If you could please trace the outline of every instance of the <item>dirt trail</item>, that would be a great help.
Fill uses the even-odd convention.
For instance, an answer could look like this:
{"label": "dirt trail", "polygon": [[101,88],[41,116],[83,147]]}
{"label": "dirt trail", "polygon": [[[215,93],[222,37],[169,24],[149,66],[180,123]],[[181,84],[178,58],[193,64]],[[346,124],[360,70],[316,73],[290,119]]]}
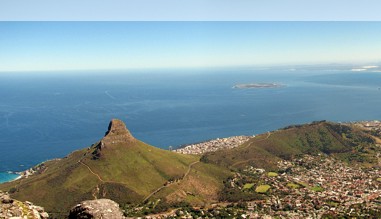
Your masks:
{"label": "dirt trail", "polygon": [[[268,133],[266,137],[267,138],[260,139],[256,141],[250,143],[249,145],[251,145],[251,144],[267,140],[271,135],[273,133],[269,132]],[[243,163],[246,163],[254,159],[257,159],[255,158],[251,159],[250,159],[242,161],[237,162],[231,165],[231,167],[233,167]]]}
{"label": "dirt trail", "polygon": [[[107,181],[103,180],[100,175],[94,172],[91,168],[91,167],[86,164],[87,163],[82,162],[82,159],[77,162],[83,165],[95,176],[99,179],[99,181],[103,182],[103,183],[107,182],[112,183],[119,183],[121,182]],[[145,198],[144,197],[143,203],[155,194],[162,190],[164,188],[172,185],[174,183],[169,183],[167,184],[162,186],[157,189],[151,193]],[[180,181],[184,179],[184,178],[188,176],[191,170],[192,166],[200,162],[201,161],[195,161],[188,165],[188,168],[186,172],[182,178],[181,177]],[[97,184],[97,190],[99,194],[99,187]],[[93,195],[96,200],[97,198],[94,193]]]}
{"label": "dirt trail", "polygon": [[84,163],[80,160],[79,162],[78,160],[78,162],[87,167],[90,172],[94,175],[102,182],[107,182],[103,180],[97,173],[93,172],[91,168],[86,164]]}
{"label": "dirt trail", "polygon": [[[144,202],[154,195],[155,194],[162,190],[163,188],[171,186],[174,183],[171,183],[164,185],[160,187],[151,193],[145,198],[144,198],[143,202]],[[195,161],[188,165],[188,169],[186,173],[184,175],[180,180],[180,181],[187,177],[189,174],[191,170],[192,166],[200,162],[201,161]]]}

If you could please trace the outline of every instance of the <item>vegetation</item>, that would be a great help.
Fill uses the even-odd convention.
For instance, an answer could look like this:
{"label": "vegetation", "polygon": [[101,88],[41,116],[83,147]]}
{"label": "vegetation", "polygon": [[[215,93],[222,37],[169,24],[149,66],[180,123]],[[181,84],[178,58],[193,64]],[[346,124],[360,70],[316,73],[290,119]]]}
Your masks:
{"label": "vegetation", "polygon": [[321,192],[325,190],[321,187],[319,186],[313,186],[315,187],[311,187],[311,191],[312,190],[316,192]]}
{"label": "vegetation", "polygon": [[224,180],[224,186],[222,190],[219,195],[219,197],[220,201],[225,202],[225,201],[232,202],[236,202],[254,200],[260,200],[264,198],[261,194],[256,193],[254,188],[255,188],[256,183],[252,183],[258,181],[258,177],[254,176],[250,176],[245,174],[240,174],[239,177],[235,176],[231,176]]}
{"label": "vegetation", "polygon": [[268,175],[268,177],[274,177],[278,176],[278,173],[274,172],[270,172],[266,175]]}
{"label": "vegetation", "polygon": [[[189,191],[191,197],[195,197],[191,203],[199,203],[211,200],[218,200],[218,194],[223,186],[222,181],[230,175],[229,171],[212,164],[200,164],[190,168],[190,164],[199,160],[199,156],[180,154],[150,146],[136,139],[119,141],[119,135],[110,140],[97,143],[88,148],[76,151],[62,159],[49,161],[44,164],[44,169],[30,177],[0,185],[1,190],[12,192],[12,197],[23,201],[27,200],[44,207],[53,217],[62,217],[61,213],[66,215],[70,208],[82,201],[97,198],[110,198],[122,205],[129,203],[140,203],[151,193],[164,185],[172,184],[177,186],[168,186],[152,197],[157,196],[177,200],[185,200],[189,197],[178,196],[178,190],[184,190]],[[185,179],[184,176],[189,170],[189,174]]]}
{"label": "vegetation", "polygon": [[319,153],[330,154],[350,163],[355,163],[363,165],[373,165],[377,163],[375,153],[371,148],[374,143],[374,139],[368,134],[358,129],[340,124],[321,121],[305,125],[290,126],[282,130],[257,136],[239,147],[228,150],[222,150],[205,154],[202,159],[205,162],[213,163],[230,168],[234,170],[239,170],[249,165],[258,168],[263,168],[267,170],[277,170],[276,162],[282,159],[290,159],[305,154],[315,155]]}
{"label": "vegetation", "polygon": [[293,189],[297,189],[301,186],[300,185],[293,183],[287,183],[287,185],[286,186]]}
{"label": "vegetation", "polygon": [[301,181],[297,182],[297,184],[304,188],[309,186],[308,185],[308,184],[304,182],[299,182]]}
{"label": "vegetation", "polygon": [[192,166],[191,170],[187,176],[182,180],[172,184],[154,195],[152,198],[153,199],[159,198],[165,200],[170,203],[176,203],[180,200],[184,201],[188,203],[193,206],[201,206],[206,204],[215,202],[219,200],[219,194],[223,189],[223,180],[231,176],[231,172],[227,170],[212,164],[207,164],[200,162]]}
{"label": "vegetation", "polygon": [[256,187],[255,192],[263,194],[268,192],[271,187],[270,185],[260,185]]}
{"label": "vegetation", "polygon": [[250,189],[256,184],[252,183],[246,183],[243,188],[243,190],[248,189]]}
{"label": "vegetation", "polygon": [[170,209],[181,208],[188,209],[192,207],[189,203],[182,201],[174,203],[168,203],[160,199],[155,199],[157,200],[146,202],[148,203],[131,204],[127,204],[121,205],[121,207],[123,211],[125,216],[130,217],[140,217],[146,215],[159,213],[164,212]]}
{"label": "vegetation", "polygon": [[[373,148],[374,140],[368,134],[349,126],[321,121],[310,124],[291,126],[281,130],[257,136],[244,144],[236,148],[208,153],[202,156],[184,155],[156,148],[135,139],[126,141],[110,140],[105,143],[99,142],[88,148],[76,151],[62,159],[45,162],[38,168],[38,172],[31,177],[12,182],[1,184],[0,189],[11,193],[13,197],[23,201],[27,200],[44,207],[54,217],[61,217],[60,212],[67,213],[71,207],[83,200],[98,198],[109,198],[115,200],[125,209],[126,215],[131,216],[143,215],[160,212],[177,207],[184,209],[190,214],[199,215],[199,210],[193,209],[189,206],[204,206],[218,201],[236,202],[263,199],[266,193],[270,192],[271,186],[260,180],[254,168],[262,168],[268,171],[267,177],[277,177],[279,172],[276,164],[279,160],[297,158],[304,154],[315,155],[321,153],[329,154],[349,163],[354,163],[367,166],[377,163],[376,153]],[[317,192],[324,191],[321,187],[317,186],[309,188],[307,183],[301,182],[288,183],[287,187],[294,189],[305,187]],[[245,172],[248,166],[253,168],[253,172]],[[381,182],[381,177],[376,179]]]}

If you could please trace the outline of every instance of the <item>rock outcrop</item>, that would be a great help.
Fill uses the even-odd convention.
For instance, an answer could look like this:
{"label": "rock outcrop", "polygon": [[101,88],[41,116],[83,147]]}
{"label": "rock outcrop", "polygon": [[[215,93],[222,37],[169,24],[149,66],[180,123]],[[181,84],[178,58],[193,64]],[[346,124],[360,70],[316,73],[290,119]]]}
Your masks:
{"label": "rock outcrop", "polygon": [[125,218],[117,203],[111,200],[107,199],[98,199],[96,200],[92,200],[84,201],[77,205],[72,208],[69,215],[69,219],[120,219],[124,219]]}
{"label": "rock outcrop", "polygon": [[6,218],[21,219],[25,218],[32,219],[45,219],[49,218],[48,212],[47,214],[42,207],[34,205],[30,202],[26,201],[27,202],[22,202],[11,198],[8,194],[1,191],[0,192],[0,218]]}
{"label": "rock outcrop", "polygon": [[134,141],[135,139],[128,130],[122,120],[117,119],[113,119],[108,126],[108,129],[103,140],[103,141],[107,141],[121,142]]}
{"label": "rock outcrop", "polygon": [[129,131],[126,127],[123,121],[116,119],[112,119],[110,123],[109,122],[108,130],[105,134],[105,135],[96,147],[96,148],[93,153],[93,159],[99,159],[101,156],[101,151],[106,148],[111,148],[115,145],[121,146],[120,145],[126,146],[130,145],[136,141],[136,140]]}

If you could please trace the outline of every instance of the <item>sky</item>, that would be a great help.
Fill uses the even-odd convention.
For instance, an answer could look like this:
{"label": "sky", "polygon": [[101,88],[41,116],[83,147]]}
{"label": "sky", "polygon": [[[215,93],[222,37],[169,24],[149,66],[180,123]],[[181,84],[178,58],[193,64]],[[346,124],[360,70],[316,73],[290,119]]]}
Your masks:
{"label": "sky", "polygon": [[316,64],[335,63],[372,63],[381,61],[381,22],[241,22],[133,22],[10,22],[2,21],[0,25],[0,72],[15,71],[93,70],[102,69],[191,68],[239,66]]}
{"label": "sky", "polygon": [[74,21],[103,20],[108,20],[161,21],[233,21],[251,20],[262,21],[323,21],[344,21],[362,20],[373,21],[381,19],[381,12],[380,14],[381,2],[378,0],[79,0],[32,0],[0,0],[0,20],[32,20],[36,21],[47,20],[70,20]]}

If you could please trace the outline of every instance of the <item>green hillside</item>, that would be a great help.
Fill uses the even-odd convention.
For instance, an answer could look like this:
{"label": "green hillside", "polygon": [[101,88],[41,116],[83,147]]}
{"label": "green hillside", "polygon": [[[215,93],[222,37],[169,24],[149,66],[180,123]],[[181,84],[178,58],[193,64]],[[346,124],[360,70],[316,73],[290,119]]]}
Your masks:
{"label": "green hillside", "polygon": [[[132,137],[121,121],[113,120],[110,124],[109,130],[103,139],[89,148],[76,151],[62,159],[45,162],[37,173],[27,178],[0,185],[0,189],[6,191],[12,191],[12,197],[22,200],[27,200],[39,205],[44,206],[46,210],[60,217],[76,204],[84,200],[99,198],[109,198],[116,201],[122,205],[126,203],[140,203],[151,193],[166,183],[176,180],[182,179],[189,169],[189,164],[199,161],[199,156],[184,155],[152,147]],[[207,185],[222,182],[222,178],[217,180],[218,176],[208,175],[208,168],[201,168],[198,175],[206,177],[200,179]],[[224,172],[223,177],[230,172],[225,172],[216,167],[212,167],[218,172]],[[166,193],[168,197],[171,192],[176,193],[177,189]],[[207,198],[207,195],[201,195],[200,199]],[[203,164],[209,167],[214,165],[208,164]]]}
{"label": "green hillside", "polygon": [[204,155],[201,160],[208,163],[212,163],[231,168],[233,169],[242,168],[249,165],[270,170],[276,169],[276,162],[281,159],[290,159],[299,155],[306,154],[316,154],[321,153],[330,154],[348,162],[356,163],[368,166],[377,163],[373,146],[374,142],[373,138],[369,135],[356,128],[340,124],[322,121],[310,124],[302,125],[290,126],[280,130],[257,136],[239,147],[229,150],[222,150],[210,153]]}
{"label": "green hillside", "polygon": [[[154,212],[183,205],[204,206],[221,201],[235,201],[263,199],[264,195],[254,191],[259,177],[247,176],[241,171],[248,166],[277,172],[277,161],[284,159],[291,159],[306,154],[314,155],[322,153],[334,156],[349,163],[359,164],[367,167],[378,164],[376,154],[375,141],[372,136],[357,128],[341,124],[326,122],[315,122],[310,124],[291,126],[275,131],[256,136],[242,145],[235,148],[206,153],[202,157],[193,155],[184,155],[150,146],[134,138],[120,120],[112,120],[105,136],[98,142],[88,148],[76,151],[64,158],[48,161],[36,167],[36,173],[26,178],[0,185],[0,190],[9,191],[12,197],[23,201],[27,200],[44,207],[49,214],[61,218],[65,217],[69,209],[83,200],[103,198],[108,198],[117,202],[125,209],[131,210],[138,206],[150,206],[150,212]],[[234,179],[246,189],[229,187]],[[133,211],[129,215],[136,215]]]}

